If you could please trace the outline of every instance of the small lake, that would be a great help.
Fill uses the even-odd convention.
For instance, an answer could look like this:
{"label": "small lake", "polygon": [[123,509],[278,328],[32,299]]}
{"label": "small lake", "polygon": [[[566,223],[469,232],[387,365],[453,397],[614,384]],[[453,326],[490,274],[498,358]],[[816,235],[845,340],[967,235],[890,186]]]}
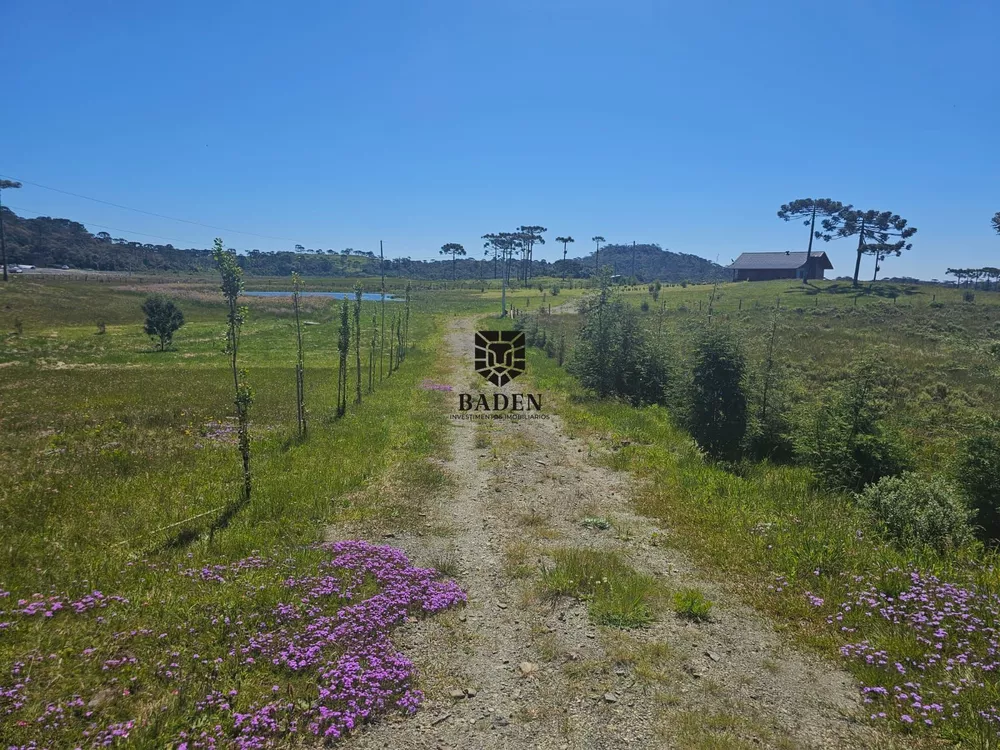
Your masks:
{"label": "small lake", "polygon": [[[354,292],[312,292],[304,291],[299,293],[301,297],[323,297],[335,299],[354,299]],[[245,296],[268,297],[292,297],[293,291],[244,291]],[[380,301],[381,295],[376,293],[362,293],[362,297],[363,301]],[[388,294],[384,297],[388,301],[402,301],[402,299]]]}

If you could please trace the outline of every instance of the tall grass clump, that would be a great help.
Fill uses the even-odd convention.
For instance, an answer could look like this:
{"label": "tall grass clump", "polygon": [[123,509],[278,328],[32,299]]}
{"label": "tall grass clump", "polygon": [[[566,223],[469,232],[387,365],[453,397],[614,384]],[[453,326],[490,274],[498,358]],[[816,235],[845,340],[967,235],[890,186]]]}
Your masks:
{"label": "tall grass clump", "polygon": [[238,443],[243,469],[243,486],[242,503],[249,503],[252,489],[251,466],[251,439],[249,421],[250,408],[253,402],[253,392],[247,380],[247,372],[239,366],[240,332],[248,314],[248,308],[238,303],[244,289],[243,272],[237,261],[235,252],[226,251],[221,238],[216,238],[214,242],[213,257],[222,278],[221,290],[226,301],[227,313],[226,353],[229,357],[234,387],[234,402],[236,410]]}

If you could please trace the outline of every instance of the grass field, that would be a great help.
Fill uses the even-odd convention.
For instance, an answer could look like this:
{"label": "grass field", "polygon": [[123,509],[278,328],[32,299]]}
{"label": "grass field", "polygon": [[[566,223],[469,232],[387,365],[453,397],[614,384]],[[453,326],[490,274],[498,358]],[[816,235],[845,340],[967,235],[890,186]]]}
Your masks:
{"label": "grass field", "polygon": [[[441,393],[419,385],[441,376],[438,354],[445,322],[454,317],[496,315],[502,295],[495,282],[416,286],[407,359],[339,420],[333,415],[337,357],[333,301],[304,299],[305,382],[310,431],[304,442],[295,435],[295,335],[290,298],[250,298],[242,349],[255,397],[252,413],[255,496],[226,529],[210,533],[220,513],[240,491],[233,427],[232,384],[223,350],[224,310],[215,279],[136,278],[101,281],[25,276],[0,289],[0,665],[0,717],[7,746],[73,746],[126,737],[139,746],[163,746],[163,737],[205,748],[235,734],[250,748],[261,738],[287,733],[294,722],[334,737],[352,721],[417,703],[411,668],[386,642],[363,654],[379,675],[358,701],[323,701],[350,680],[354,653],[326,651],[304,634],[329,634],[337,609],[405,579],[405,593],[387,616],[362,623],[385,634],[412,612],[432,613],[460,601],[462,593],[435,573],[414,571],[384,549],[321,546],[325,526],[339,520],[376,530],[381,522],[416,524],[421,500],[448,480],[429,458],[442,454],[447,411]],[[995,747],[1000,686],[994,675],[999,593],[995,554],[974,546],[949,555],[890,547],[873,536],[849,496],[820,490],[803,466],[754,463],[734,472],[706,460],[665,409],[596,400],[537,347],[529,353],[532,376],[574,430],[612,437],[611,465],[647,480],[637,502],[643,512],[664,522],[669,542],[683,548],[791,633],[846,662],[868,690],[873,719],[906,732],[954,739],[972,747]],[[958,440],[981,413],[1000,414],[1000,293],[978,291],[970,302],[955,288],[882,284],[860,294],[840,282],[774,283],[622,289],[681,368],[694,330],[710,317],[738,331],[755,364],[777,316],[777,354],[794,411],[816,409],[856,356],[874,352],[898,373],[897,417],[924,473],[946,470]],[[572,304],[593,290],[547,278],[526,289],[508,289],[507,303],[524,315],[561,307],[537,319],[549,336],[564,336],[570,355],[580,322]],[[156,290],[175,297],[188,318],[169,351],[158,353],[142,330],[141,301]],[[308,290],[348,291],[355,280],[305,279]],[[287,279],[247,279],[248,290],[283,289]],[[974,624],[967,637],[949,639],[916,623],[952,630]],[[365,303],[361,319],[367,330],[377,303]],[[405,282],[387,278],[389,292],[402,292]],[[649,615],[637,609],[628,622],[640,625]],[[365,291],[378,291],[379,279],[364,279]],[[566,559],[567,582],[578,562]]]}
{"label": "grass field", "polygon": [[[251,739],[271,714],[283,732],[289,721],[314,722],[322,733],[340,721],[320,717],[321,688],[304,655],[293,671],[259,659],[278,648],[261,646],[256,660],[232,647],[268,632],[302,632],[329,617],[353,595],[332,585],[320,605],[305,608],[289,593],[315,591],[336,551],[318,547],[329,521],[397,522],[445,478],[426,458],[442,450],[440,393],[418,387],[423,378],[433,377],[442,309],[481,309],[476,302],[439,294],[414,297],[407,360],[340,420],[332,416],[336,383],[336,334],[331,300],[305,299],[304,339],[309,436],[301,442],[295,434],[295,339],[290,299],[252,298],[241,349],[256,399],[252,408],[254,497],[222,532],[208,533],[241,487],[233,423],[232,382],[223,353],[224,309],[215,283],[97,284],[24,278],[2,290],[3,347],[0,351],[0,538],[0,661],[4,666],[0,707],[4,745],[66,746],[128,735],[133,742],[163,747],[163,738],[206,730],[202,743],[232,730],[240,715],[255,717]],[[188,317],[169,351],[157,352],[142,331],[139,306],[147,291],[170,290]],[[355,598],[404,564],[373,550],[357,575]],[[227,727],[191,724],[206,696],[227,703]],[[415,606],[430,612],[454,599],[431,596],[443,584],[428,579],[396,620]],[[407,668],[394,663],[390,688],[371,687],[378,700],[406,698]],[[277,705],[271,687],[277,684],[294,706]],[[361,321],[367,330],[377,303],[365,303]]]}

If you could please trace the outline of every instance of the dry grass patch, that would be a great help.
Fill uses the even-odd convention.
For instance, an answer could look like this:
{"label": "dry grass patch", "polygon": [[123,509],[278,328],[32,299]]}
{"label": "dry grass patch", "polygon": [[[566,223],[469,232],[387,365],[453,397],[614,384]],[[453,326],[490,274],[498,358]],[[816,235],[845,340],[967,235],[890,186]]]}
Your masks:
{"label": "dry grass patch", "polygon": [[530,561],[530,545],[524,541],[514,541],[505,546],[503,552],[503,569],[506,575],[513,579],[524,579],[529,578],[533,575],[535,568]]}
{"label": "dry grass patch", "polygon": [[606,631],[602,639],[608,659],[615,665],[629,669],[639,681],[646,685],[671,683],[678,674],[675,657],[669,645],[661,641],[643,641],[623,632],[613,631]]}

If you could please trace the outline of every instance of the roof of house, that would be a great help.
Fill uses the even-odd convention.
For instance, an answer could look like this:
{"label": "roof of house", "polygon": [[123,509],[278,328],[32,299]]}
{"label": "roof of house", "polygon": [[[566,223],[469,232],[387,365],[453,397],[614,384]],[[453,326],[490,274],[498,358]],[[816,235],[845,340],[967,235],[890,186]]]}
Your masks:
{"label": "roof of house", "polygon": [[[743,253],[731,264],[726,268],[744,270],[774,270],[797,269],[805,265],[807,257],[807,252],[748,252]],[[833,269],[832,264],[824,251],[812,252],[812,258],[819,260],[823,269]]]}

